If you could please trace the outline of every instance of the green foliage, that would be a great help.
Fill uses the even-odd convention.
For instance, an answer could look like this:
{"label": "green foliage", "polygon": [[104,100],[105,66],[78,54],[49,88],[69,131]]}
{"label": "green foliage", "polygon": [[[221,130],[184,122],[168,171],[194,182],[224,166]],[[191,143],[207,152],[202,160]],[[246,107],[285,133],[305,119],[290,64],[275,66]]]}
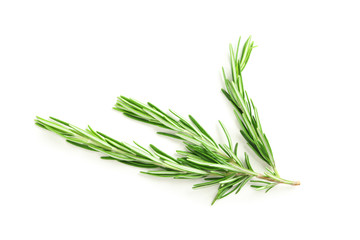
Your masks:
{"label": "green foliage", "polygon": [[66,141],[76,146],[105,154],[101,159],[113,160],[136,167],[151,169],[141,173],[161,177],[170,177],[178,179],[203,179],[203,182],[193,185],[194,189],[210,186],[218,186],[218,191],[212,203],[233,193],[238,193],[247,182],[252,181],[252,187],[258,190],[268,191],[280,183],[295,185],[300,183],[281,179],[276,169],[271,148],[265,135],[262,130],[257,110],[244,88],[241,74],[247,63],[254,46],[250,38],[245,43],[240,52],[240,39],[235,52],[230,44],[231,79],[227,78],[223,68],[226,90],[222,90],[224,94],[232,104],[241,127],[240,131],[249,145],[259,157],[269,165],[263,175],[257,172],[251,166],[249,156],[245,153],[243,159],[238,156],[238,143],[234,143],[224,124],[219,122],[227,140],[227,144],[217,143],[193,116],[189,115],[187,119],[170,110],[170,113],[166,113],[151,103],[145,104],[133,99],[122,96],[118,98],[114,109],[121,112],[127,117],[165,129],[158,134],[179,140],[183,142],[185,149],[176,151],[176,156],[169,155],[152,144],[148,149],[135,142],[131,144],[118,141],[100,132],[94,130],[89,126],[84,130],[68,123],[52,117],[48,120],[38,117],[34,120],[36,125],[64,137]]}
{"label": "green foliage", "polygon": [[257,109],[252,100],[248,96],[247,92],[244,87],[242,76],[242,72],[248,61],[253,48],[255,48],[254,43],[249,36],[243,47],[241,55],[238,55],[240,43],[240,38],[236,51],[236,55],[234,55],[234,51],[232,45],[230,44],[231,75],[228,79],[223,67],[223,76],[225,83],[226,89],[222,89],[222,91],[228,100],[232,103],[236,117],[240,124],[241,128],[240,132],[247,142],[248,144],[259,157],[273,168],[277,176],[273,154],[267,138],[262,129]]}

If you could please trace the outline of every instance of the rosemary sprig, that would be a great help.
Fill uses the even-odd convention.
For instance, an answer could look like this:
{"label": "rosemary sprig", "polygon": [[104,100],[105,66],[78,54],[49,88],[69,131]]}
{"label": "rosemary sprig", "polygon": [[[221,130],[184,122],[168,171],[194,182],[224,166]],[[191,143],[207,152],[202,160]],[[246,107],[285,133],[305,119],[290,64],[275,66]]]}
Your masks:
{"label": "rosemary sprig", "polygon": [[[118,99],[114,109],[124,113],[124,115],[136,120],[164,128],[171,132],[158,132],[158,134],[182,140],[187,150],[187,154],[183,151],[176,151],[185,156],[189,154],[195,155],[203,159],[209,158],[208,161],[214,160],[213,161],[220,164],[232,163],[240,167],[244,167],[244,175],[245,173],[245,169],[250,169],[253,171],[247,154],[245,153],[245,164],[241,161],[237,155],[238,143],[234,145],[230,135],[223,124],[219,121],[220,124],[228,141],[228,144],[217,144],[214,140],[198,122],[190,114],[189,116],[190,122],[173,111],[169,110],[172,114],[172,115],[166,113],[151,103],[145,104],[133,99],[127,98],[121,95]],[[274,173],[269,167],[264,175],[260,174],[249,173],[249,175],[276,183],[283,183],[293,185],[299,185],[299,182],[282,179],[279,175]]]}
{"label": "rosemary sprig", "polygon": [[[182,118],[171,122],[177,127],[174,133],[166,133],[166,136],[176,137],[184,141],[186,146],[186,150],[176,152],[181,156],[176,158],[169,155],[153,145],[150,145],[150,149],[145,148],[135,142],[131,145],[127,143],[118,141],[100,132],[94,130],[89,126],[84,130],[61,120],[52,117],[48,120],[38,117],[35,120],[36,125],[53,132],[65,138],[67,142],[82,148],[99,152],[105,155],[101,159],[115,160],[125,164],[137,167],[155,169],[141,173],[162,177],[171,177],[181,179],[192,179],[203,178],[206,182],[193,185],[194,189],[207,186],[218,185],[218,192],[214,199],[213,203],[217,200],[222,198],[234,192],[238,193],[247,182],[254,177],[266,180],[261,183],[265,184],[261,187],[251,185],[259,190],[265,189],[269,189],[278,183],[293,184],[292,182],[282,179],[260,174],[254,171],[251,166],[247,154],[245,154],[245,161],[241,161],[235,152],[230,150],[229,146],[224,144],[217,144],[211,141],[211,137],[204,137],[205,130],[197,123],[196,124],[187,122],[187,126],[180,127],[185,120]],[[165,126],[170,126],[168,121],[164,120]],[[164,115],[158,116],[156,116],[163,119]],[[153,109],[154,113],[158,111]],[[195,119],[191,118],[194,123]]]}
{"label": "rosemary sprig", "polygon": [[145,104],[130,98],[119,97],[114,109],[124,113],[127,117],[166,129],[166,132],[158,132],[159,134],[181,140],[184,144],[186,150],[177,150],[178,157],[171,156],[153,145],[148,150],[134,141],[133,145],[118,141],[100,132],[93,130],[90,126],[84,130],[68,123],[52,117],[48,120],[38,117],[35,120],[36,125],[60,135],[73,145],[104,154],[103,159],[114,160],[133,166],[152,169],[141,173],[162,177],[169,177],[185,179],[204,179],[202,183],[194,184],[193,189],[214,185],[218,185],[218,191],[212,203],[219,199],[223,198],[234,192],[238,193],[247,182],[251,181],[254,189],[268,191],[280,183],[292,185],[296,185],[300,183],[280,178],[276,168],[271,149],[265,135],[262,130],[256,108],[244,89],[241,74],[246,65],[254,46],[249,37],[244,46],[240,56],[239,54],[239,42],[235,54],[230,44],[230,52],[232,75],[231,81],[227,78],[223,68],[226,90],[222,91],[234,106],[236,115],[241,125],[241,132],[249,145],[269,166],[263,175],[255,171],[251,166],[249,157],[245,152],[243,160],[238,155],[238,143],[234,143],[225,126],[220,122],[221,127],[227,139],[227,144],[218,144],[199,123],[190,114],[188,120],[172,111],[166,113],[151,103]]}
{"label": "rosemary sprig", "polygon": [[234,113],[241,127],[240,131],[250,148],[256,153],[258,157],[264,161],[271,167],[267,169],[267,174],[270,174],[279,177],[279,174],[276,168],[272,150],[265,134],[262,129],[257,109],[254,104],[252,99],[248,96],[247,92],[244,88],[242,76],[242,73],[250,57],[252,50],[256,47],[250,36],[245,43],[241,52],[239,55],[241,37],[239,39],[235,54],[231,43],[230,46],[230,56],[231,74],[229,78],[226,76],[224,68],[222,68],[223,76],[225,83],[226,89],[222,89],[223,93],[229,101],[234,107]]}

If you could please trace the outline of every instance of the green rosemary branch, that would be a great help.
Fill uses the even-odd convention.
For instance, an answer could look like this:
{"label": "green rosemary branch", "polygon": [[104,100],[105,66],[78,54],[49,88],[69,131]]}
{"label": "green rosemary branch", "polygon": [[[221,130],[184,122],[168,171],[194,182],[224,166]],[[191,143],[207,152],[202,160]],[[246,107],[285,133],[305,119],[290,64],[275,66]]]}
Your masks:
{"label": "green rosemary branch", "polygon": [[212,203],[219,199],[223,198],[234,192],[238,193],[247,182],[251,181],[254,189],[268,191],[280,183],[292,185],[299,185],[299,183],[281,178],[277,172],[271,149],[265,135],[262,131],[257,111],[252,101],[248,97],[243,87],[241,72],[245,67],[254,46],[249,37],[244,46],[240,56],[239,54],[239,43],[235,54],[230,44],[230,54],[232,69],[232,80],[227,79],[223,68],[224,77],[227,91],[223,90],[224,94],[234,106],[236,115],[241,125],[241,132],[254,152],[271,167],[263,174],[254,171],[250,163],[249,157],[245,152],[243,160],[238,155],[238,143],[234,143],[224,125],[220,122],[221,127],[227,139],[227,144],[218,144],[199,123],[190,115],[188,120],[170,110],[169,115],[151,103],[145,104],[130,98],[119,97],[114,109],[133,119],[164,128],[167,132],[157,132],[162,135],[183,141],[186,150],[177,150],[178,157],[171,156],[151,144],[149,150],[134,142],[133,145],[118,141],[100,132],[93,130],[90,126],[84,130],[68,123],[52,117],[48,120],[38,117],[34,120],[36,125],[64,137],[66,141],[76,146],[104,154],[103,159],[114,160],[133,166],[152,169],[141,173],[162,177],[170,177],[182,179],[204,179],[202,183],[194,184],[193,189],[214,185],[218,185],[218,191]]}
{"label": "green rosemary branch", "polygon": [[[101,159],[113,160],[136,167],[155,169],[141,173],[162,177],[171,177],[179,179],[198,179],[203,178],[205,182],[194,185],[194,189],[207,186],[218,185],[218,192],[214,199],[213,203],[217,200],[229,195],[236,190],[237,194],[247,182],[254,177],[266,180],[258,183],[262,183],[262,186],[251,185],[258,190],[269,190],[278,183],[293,184],[293,182],[278,178],[269,177],[255,172],[252,168],[247,154],[245,154],[245,162],[240,160],[235,152],[231,151],[227,145],[216,144],[200,140],[202,135],[201,131],[205,131],[200,125],[196,126],[186,122],[190,126],[184,127],[184,131],[189,131],[187,137],[182,130],[173,134],[165,134],[168,136],[179,136],[185,143],[187,150],[177,152],[181,157],[175,158],[164,152],[153,145],[150,145],[150,149],[146,149],[135,142],[131,145],[127,143],[118,141],[100,132],[94,130],[89,126],[84,130],[68,123],[52,117],[48,120],[38,117],[35,120],[35,124],[45,129],[53,132],[65,138],[67,142],[85,149],[99,152],[105,155]],[[183,118],[176,122],[184,121]]]}
{"label": "green rosemary branch", "polygon": [[[182,140],[187,150],[187,154],[183,151],[176,151],[185,156],[189,154],[195,155],[203,159],[221,164],[231,163],[252,170],[248,156],[245,152],[245,160],[248,164],[243,164],[237,155],[238,143],[233,146],[231,137],[224,125],[219,121],[220,124],[228,141],[228,144],[217,144],[214,140],[198,122],[190,114],[189,117],[191,123],[187,121],[182,117],[171,110],[169,110],[174,116],[167,114],[151,103],[145,104],[133,99],[127,98],[121,95],[118,99],[114,109],[124,113],[124,115],[136,120],[164,128],[171,132],[158,132],[158,134]],[[294,185],[299,185],[299,182],[286,180],[281,178],[268,168],[264,175],[249,173],[249,175],[276,183],[282,183]],[[268,190],[269,185],[257,187],[259,185],[254,185],[252,186],[259,189],[257,190]],[[244,169],[244,174],[246,174],[246,169]],[[275,186],[271,184],[271,188]]]}
{"label": "green rosemary branch", "polygon": [[223,93],[229,101],[234,107],[234,113],[241,127],[240,131],[249,146],[257,155],[257,156],[268,164],[271,168],[267,168],[267,173],[276,176],[280,176],[276,168],[272,150],[265,134],[262,129],[258,112],[251,98],[249,98],[247,92],[244,88],[242,76],[242,73],[251,55],[252,49],[256,47],[250,36],[245,43],[241,52],[239,55],[241,37],[237,43],[236,53],[230,43],[230,56],[231,74],[229,78],[226,76],[224,68],[222,68],[223,76],[225,82],[226,90],[222,89]]}

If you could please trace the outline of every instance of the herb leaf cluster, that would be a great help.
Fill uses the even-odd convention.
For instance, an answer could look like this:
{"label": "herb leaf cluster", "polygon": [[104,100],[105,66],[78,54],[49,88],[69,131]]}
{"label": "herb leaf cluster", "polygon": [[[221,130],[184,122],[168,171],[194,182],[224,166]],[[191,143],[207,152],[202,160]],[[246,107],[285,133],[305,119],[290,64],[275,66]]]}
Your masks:
{"label": "herb leaf cluster", "polygon": [[254,44],[249,36],[240,51],[240,38],[235,51],[230,43],[230,53],[231,73],[228,78],[223,67],[223,75],[225,86],[222,92],[233,106],[235,115],[240,125],[240,132],[250,147],[268,166],[263,174],[256,172],[252,167],[247,153],[239,155],[238,150],[239,144],[233,141],[229,133],[223,123],[219,121],[221,127],[227,140],[227,144],[218,144],[193,116],[183,117],[171,110],[167,113],[151,103],[145,104],[133,99],[122,96],[118,97],[114,109],[121,112],[126,116],[135,120],[154,125],[163,129],[159,134],[181,141],[185,148],[177,151],[175,156],[166,153],[152,144],[147,149],[135,142],[130,144],[116,140],[101,132],[93,130],[90,126],[85,130],[53,117],[48,120],[36,116],[35,122],[38,126],[62,136],[68,142],[78,147],[102,153],[102,159],[113,160],[129,165],[146,169],[142,173],[160,177],[170,177],[178,179],[203,179],[203,182],[194,185],[193,189],[217,185],[218,190],[212,204],[218,200],[227,196],[234,192],[238,193],[250,180],[254,189],[268,191],[278,184],[299,185],[299,182],[286,180],[280,177],[275,165],[273,154],[268,140],[261,126],[258,112],[253,102],[248,96],[243,84],[242,73],[250,57]]}

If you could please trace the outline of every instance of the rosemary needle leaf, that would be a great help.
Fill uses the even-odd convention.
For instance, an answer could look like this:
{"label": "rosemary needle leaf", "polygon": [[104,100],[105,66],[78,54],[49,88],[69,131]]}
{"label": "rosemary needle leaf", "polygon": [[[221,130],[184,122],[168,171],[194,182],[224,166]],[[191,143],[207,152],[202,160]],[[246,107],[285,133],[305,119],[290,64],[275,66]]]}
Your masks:
{"label": "rosemary needle leaf", "polygon": [[253,171],[253,169],[250,163],[249,157],[247,153],[246,152],[244,153],[245,157],[245,161],[247,168]]}
{"label": "rosemary needle leaf", "polygon": [[157,132],[157,134],[169,137],[177,139],[181,139],[180,140],[182,139],[178,136],[174,134],[163,132]]}
{"label": "rosemary needle leaf", "polygon": [[235,194],[239,194],[238,193],[247,182],[251,180],[252,177],[251,176],[249,177],[245,177],[239,184],[236,192],[235,193]]}
{"label": "rosemary needle leaf", "polygon": [[229,133],[225,127],[220,120],[219,122],[224,132],[228,142],[228,147],[229,145],[230,150],[232,150],[232,142],[231,137]]}
{"label": "rosemary needle leaf", "polygon": [[89,147],[85,144],[78,143],[70,140],[66,140],[67,142],[79,147],[83,148],[88,150],[95,151],[95,150]]}

